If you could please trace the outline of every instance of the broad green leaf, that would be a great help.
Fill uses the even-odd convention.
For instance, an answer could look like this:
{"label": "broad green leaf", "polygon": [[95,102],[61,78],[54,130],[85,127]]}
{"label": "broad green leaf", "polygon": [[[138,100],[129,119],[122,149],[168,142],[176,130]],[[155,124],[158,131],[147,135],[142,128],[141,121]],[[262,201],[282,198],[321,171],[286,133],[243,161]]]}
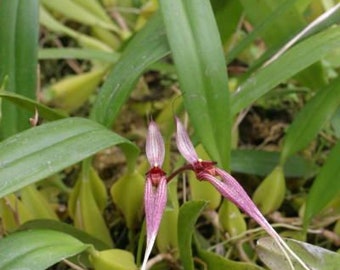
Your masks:
{"label": "broad green leaf", "polygon": [[[38,23],[38,0],[15,0],[11,1],[0,1],[0,39],[3,43],[0,47],[0,86],[6,81],[5,88],[11,92],[15,92],[29,98],[34,99],[36,91],[37,61],[38,35],[39,26]],[[1,137],[5,138],[29,127],[29,120],[30,115],[26,112],[18,109],[18,108],[6,100],[2,102],[0,109],[2,112],[1,127],[0,131]]]}
{"label": "broad green leaf", "polygon": [[[312,269],[323,270],[333,270],[337,269],[340,264],[340,254],[330,251],[320,247],[296,240],[287,239],[285,240],[291,249]],[[261,259],[271,270],[275,270],[290,269],[287,260],[281,250],[272,238],[265,237],[258,240],[256,249],[258,254]],[[302,266],[296,262],[296,264],[293,258],[294,268],[296,270],[303,270]]]}
{"label": "broad green leaf", "polygon": [[46,230],[46,229],[64,233],[78,239],[79,240],[84,243],[89,244],[94,246],[96,250],[102,250],[109,249],[110,246],[101,241],[97,238],[83,231],[78,229],[71,225],[60,221],[44,219],[36,219],[27,222],[20,226],[20,230]]}
{"label": "broad green leaf", "polygon": [[210,3],[209,1],[201,1],[189,0],[185,1],[177,0],[172,1],[160,0],[160,6],[172,54],[175,64],[186,109],[197,134],[204,147],[212,158],[218,162],[224,168],[229,169],[230,156],[231,130],[231,122],[229,100],[228,81],[225,62],[219,34]]}
{"label": "broad green leaf", "polygon": [[206,263],[207,267],[207,269],[212,270],[230,269],[235,270],[260,270],[264,268],[262,268],[253,264],[249,263],[233,261],[216,254],[216,253],[209,252],[199,248],[198,253],[200,258]]}
{"label": "broad green leaf", "polygon": [[202,201],[191,201],[182,205],[180,208],[178,220],[178,238],[180,258],[182,262],[184,269],[189,270],[193,270],[194,268],[192,250],[192,238],[195,228],[195,224],[199,216],[201,211],[203,210],[206,205],[206,203]]}
{"label": "broad green leaf", "polygon": [[37,112],[38,110],[39,117],[41,117],[45,119],[50,121],[64,118],[68,115],[66,115],[60,112],[54,110],[40,103],[21,95],[20,95],[6,91],[1,91],[0,89],[0,98],[1,98],[5,99],[18,106],[30,112],[33,117],[36,108]]}
{"label": "broad green leaf", "polygon": [[51,175],[108,147],[119,144],[128,156],[128,158],[132,164],[138,153],[137,149],[131,142],[108,130],[104,127],[92,121],[80,118],[68,118],[35,127],[11,137],[0,143],[0,198],[25,186]]}
{"label": "broad green leaf", "polygon": [[304,215],[304,225],[307,226],[313,216],[323,209],[332,199],[339,195],[340,189],[340,181],[339,177],[340,173],[339,159],[340,147],[340,142],[338,142],[335,147],[331,150],[325,163],[319,173],[312,186],[310,190],[307,198],[306,207]]}
{"label": "broad green leaf", "polygon": [[268,92],[281,82],[285,81],[310,65],[319,60],[333,49],[337,48],[340,41],[340,26],[336,26],[315,35],[303,41],[292,48],[276,60],[267,66],[257,71],[254,75],[250,77],[242,84],[236,93],[232,96],[231,105],[231,110],[234,115],[250,105],[260,97]]}
{"label": "broad green leaf", "polygon": [[94,60],[98,60],[104,62],[112,63],[116,63],[120,57],[119,53],[113,52],[107,52],[98,50],[81,48],[43,48],[38,51],[38,58],[42,60],[49,59],[75,59]]}
{"label": "broad green leaf", "polygon": [[321,129],[330,119],[340,104],[340,77],[331,82],[326,88],[319,90],[313,98],[307,102],[307,103],[298,114],[289,128],[285,137],[281,155],[281,164],[284,164],[285,160],[292,155],[305,148],[316,136]]}
{"label": "broad green leaf", "polygon": [[50,266],[68,257],[73,256],[86,250],[89,246],[70,236],[64,233],[51,230],[30,230],[28,231],[18,232],[8,236],[0,240],[0,255],[1,253],[0,268],[4,270],[22,269],[29,270],[44,270]]}
{"label": "broad green leaf", "polygon": [[[252,175],[265,176],[269,174],[279,162],[280,156],[280,152],[273,152],[258,150],[253,150],[240,149],[232,151],[231,167],[231,171],[234,172],[243,173]],[[299,156],[290,156],[284,166],[284,174],[287,178],[294,177],[305,178],[309,178],[315,174],[317,170],[317,166],[311,161],[305,159]]]}
{"label": "broad green leaf", "polygon": [[153,18],[151,18],[143,29],[134,36],[125,49],[120,59],[108,76],[99,93],[91,113],[91,118],[106,126],[110,126],[115,120],[121,108],[126,101],[133,89],[139,77],[148,66],[157,61],[169,53],[168,47],[164,31],[164,27],[159,14],[155,14]]}

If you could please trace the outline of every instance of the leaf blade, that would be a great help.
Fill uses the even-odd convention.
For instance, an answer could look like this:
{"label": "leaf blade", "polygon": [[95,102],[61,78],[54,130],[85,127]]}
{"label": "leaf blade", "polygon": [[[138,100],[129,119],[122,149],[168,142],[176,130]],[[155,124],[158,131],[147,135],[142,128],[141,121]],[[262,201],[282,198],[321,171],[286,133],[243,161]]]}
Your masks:
{"label": "leaf blade", "polygon": [[[321,32],[303,41],[281,56],[276,61],[261,69],[253,76],[247,79],[239,88],[237,92],[232,95],[231,102],[231,110],[233,115],[234,115],[250,105],[260,97],[268,92],[279,83],[289,78],[320,59],[330,51],[338,46],[340,39],[339,25]],[[299,58],[299,62],[295,60]],[[288,66],[291,68],[284,68]]]}
{"label": "leaf blade", "polygon": [[89,247],[89,245],[84,244],[75,238],[61,232],[46,230],[33,230],[29,231],[24,231],[13,234],[1,240],[0,241],[0,251],[1,253],[0,268],[4,270],[18,269],[37,270],[43,270],[57,262],[63,259],[77,254],[83,251]]}
{"label": "leaf blade", "polygon": [[[0,197],[10,193],[24,186],[40,180],[57,172],[64,168],[82,160],[110,146],[121,144],[129,148],[131,159],[137,158],[138,150],[131,142],[108,130],[102,126],[90,120],[79,118],[67,118],[33,128],[11,137],[4,141],[0,145],[0,151],[1,155],[0,162]],[[65,151],[67,151],[67,158],[65,158]]]}
{"label": "leaf blade", "polygon": [[229,110],[229,101],[228,80],[222,47],[218,31],[212,10],[209,1],[165,1],[160,1],[160,6],[162,13],[169,42],[177,71],[185,105],[193,125],[203,145],[211,157],[219,163],[223,167],[229,169],[230,153],[230,141],[231,120]]}

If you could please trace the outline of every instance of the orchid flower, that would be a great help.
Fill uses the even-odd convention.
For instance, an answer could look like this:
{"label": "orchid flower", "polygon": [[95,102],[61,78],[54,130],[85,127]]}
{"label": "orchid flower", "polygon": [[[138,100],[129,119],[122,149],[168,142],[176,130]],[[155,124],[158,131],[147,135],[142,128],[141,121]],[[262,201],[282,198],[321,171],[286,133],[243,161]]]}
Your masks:
{"label": "orchid flower", "polygon": [[151,167],[146,176],[144,199],[146,222],[146,230],[147,238],[146,249],[143,262],[141,269],[146,270],[146,264],[151,253],[157,234],[163,213],[165,209],[167,200],[167,179],[164,172],[161,168],[164,160],[165,150],[164,142],[160,132],[155,122],[152,121],[149,125],[146,141],[146,155]]}
{"label": "orchid flower", "polygon": [[272,227],[239,183],[227,172],[215,166],[215,162],[209,161],[204,161],[199,159],[193,145],[190,140],[185,128],[178,118],[176,118],[176,124],[177,128],[176,139],[177,146],[179,151],[182,155],[190,164],[188,168],[194,171],[197,179],[210,182],[221,194],[223,196],[232,202],[252,218],[274,239],[288,260],[290,266],[293,270],[295,269],[288,253],[299,262],[304,269],[311,270],[290,248]]}

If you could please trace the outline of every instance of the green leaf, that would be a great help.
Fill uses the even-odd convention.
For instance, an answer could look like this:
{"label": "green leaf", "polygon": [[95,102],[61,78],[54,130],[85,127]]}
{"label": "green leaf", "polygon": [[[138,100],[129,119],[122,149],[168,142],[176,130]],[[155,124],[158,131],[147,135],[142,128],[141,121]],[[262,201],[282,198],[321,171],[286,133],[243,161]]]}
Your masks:
{"label": "green leaf", "polygon": [[223,256],[220,256],[215,253],[209,252],[202,249],[199,249],[198,253],[200,258],[206,263],[207,267],[207,269],[212,270],[230,269],[235,270],[257,270],[264,269],[260,267],[249,263],[233,261],[222,257]]}
{"label": "green leaf", "polygon": [[340,41],[340,25],[326,30],[311,37],[303,41],[292,48],[276,60],[267,66],[259,70],[252,76],[247,79],[240,87],[236,93],[232,96],[231,105],[231,110],[234,115],[250,105],[260,97],[268,92],[278,84],[288,79],[315,62],[319,60],[333,49],[337,48]]}
{"label": "green leaf", "polygon": [[[231,171],[234,172],[243,173],[252,175],[265,176],[269,174],[279,162],[280,154],[279,152],[272,152],[259,150],[241,149],[232,151],[231,167]],[[299,156],[290,156],[284,166],[284,175],[288,178],[298,178],[309,178],[316,174],[317,166],[311,161],[305,159]]]}
{"label": "green leaf", "polygon": [[304,225],[307,226],[312,217],[320,211],[334,198],[339,195],[340,189],[340,184],[339,177],[340,173],[339,158],[340,146],[340,142],[338,142],[335,147],[331,150],[325,163],[319,173],[312,186],[310,190],[307,198],[306,207],[304,215]]}
{"label": "green leaf", "polygon": [[210,3],[209,1],[201,1],[189,0],[185,1],[177,0],[171,1],[161,0],[160,5],[167,34],[183,95],[184,103],[196,132],[200,140],[210,156],[226,169],[229,169],[230,156],[231,130],[231,122],[229,100],[228,82],[225,62],[220,38]]}
{"label": "green leaf", "polygon": [[[227,54],[226,59],[227,63],[231,62],[244,50],[259,36],[273,26],[274,22],[286,13],[290,9],[294,6],[296,1],[282,1],[279,5],[272,10],[272,12],[266,13],[261,16],[261,20],[259,20],[257,24],[251,32],[243,39]],[[248,2],[248,4],[253,4],[251,3],[257,4],[254,2]]]}
{"label": "green leaf", "polygon": [[121,55],[115,52],[107,52],[98,50],[82,48],[44,48],[39,50],[38,54],[38,58],[42,60],[49,59],[75,59],[94,60],[98,60],[104,62],[112,63],[116,63]]}
{"label": "green leaf", "polygon": [[40,0],[43,5],[47,6],[50,10],[55,11],[62,14],[66,17],[76,21],[82,24],[92,26],[99,26],[105,29],[111,30],[120,33],[119,28],[111,21],[104,20],[99,16],[95,15],[89,11],[85,8],[72,1],[64,0],[54,1],[44,0]]}
{"label": "green leaf", "polygon": [[[219,31],[221,38],[223,44],[228,41],[228,40],[235,32],[237,28],[243,12],[243,7],[239,1],[230,1],[210,0],[213,9],[216,21]],[[225,19],[228,18],[228,20]]]}
{"label": "green leaf", "polygon": [[206,202],[200,201],[191,201],[182,205],[180,208],[178,220],[178,236],[179,250],[180,256],[184,269],[189,270],[194,270],[193,258],[192,253],[192,245],[191,247],[192,240],[192,236],[195,229],[194,227],[198,217],[200,213],[204,208],[206,206]]}
{"label": "green leaf", "polygon": [[54,220],[44,219],[34,219],[36,220],[29,221],[20,226],[20,230],[51,230],[60,232],[71,236],[79,240],[84,243],[93,245],[96,250],[102,250],[109,249],[110,246],[82,230],[80,230],[69,224]]}
{"label": "green leaf", "polygon": [[306,147],[318,133],[321,130],[325,123],[329,122],[332,116],[340,104],[340,77],[333,81],[324,89],[319,90],[314,97],[310,100],[308,102],[298,114],[289,128],[285,137],[281,155],[281,164],[283,164],[288,157],[296,153]]}
{"label": "green leaf", "polygon": [[27,185],[49,176],[106,148],[114,145],[121,144],[132,164],[138,153],[138,149],[131,142],[108,130],[104,127],[90,120],[79,118],[68,118],[35,127],[11,137],[0,143],[0,151],[1,155],[0,164],[0,197],[15,191]]}
{"label": "green leaf", "polygon": [[[286,239],[286,241],[289,246],[311,269],[326,270],[334,270],[338,268],[337,266],[340,265],[340,254],[306,243],[296,240]],[[282,251],[277,245],[273,239],[273,238],[266,237],[258,240],[256,249],[261,259],[269,268],[273,270],[290,269],[287,260]],[[300,270],[304,269],[299,263],[294,263],[294,270]],[[293,259],[293,264],[295,261]]]}
{"label": "green leaf", "polygon": [[0,97],[5,99],[18,106],[30,112],[33,117],[36,108],[37,109],[39,116],[45,119],[50,121],[65,118],[67,115],[64,114],[56,111],[42,104],[35,101],[24,96],[13,93],[6,91],[1,91],[0,89]]}
{"label": "green leaf", "polygon": [[[4,88],[30,98],[34,99],[36,91],[37,61],[38,35],[39,26],[38,23],[38,0],[15,0],[11,1],[0,1],[0,39],[3,43],[0,47],[0,85],[7,80]],[[19,110],[12,104],[7,101],[3,101],[1,106],[2,114],[0,135],[5,138],[29,127],[29,113]]]}
{"label": "green leaf", "polygon": [[114,121],[123,105],[126,101],[134,87],[139,77],[148,66],[170,53],[168,47],[164,31],[164,27],[159,14],[155,14],[153,18],[150,19],[145,27],[141,31],[137,33],[127,46],[119,60],[107,78],[100,91],[91,113],[91,118],[106,126],[110,126]]}
{"label": "green leaf", "polygon": [[4,270],[22,269],[29,270],[43,270],[67,257],[73,256],[87,249],[89,246],[66,234],[51,230],[32,230],[30,231],[19,232],[8,236],[0,240],[0,255],[1,253],[0,268]]}

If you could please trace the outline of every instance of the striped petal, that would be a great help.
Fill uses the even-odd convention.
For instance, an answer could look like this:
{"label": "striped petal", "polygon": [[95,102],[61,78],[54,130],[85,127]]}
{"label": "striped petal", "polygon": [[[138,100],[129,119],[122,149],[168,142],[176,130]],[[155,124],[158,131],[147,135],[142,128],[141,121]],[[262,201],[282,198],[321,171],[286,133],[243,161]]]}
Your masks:
{"label": "striped petal", "polygon": [[145,207],[146,225],[147,241],[146,245],[146,249],[142,266],[141,270],[146,270],[146,264],[151,253],[157,234],[164,211],[166,206],[167,198],[167,182],[166,177],[162,177],[157,187],[152,184],[151,178],[147,178],[145,188],[144,201]]}
{"label": "striped petal", "polygon": [[176,136],[176,143],[179,151],[186,160],[191,164],[192,164],[196,163],[199,159],[196,152],[194,147],[190,140],[185,128],[178,118],[176,116],[176,129],[177,127]]}
{"label": "striped petal", "polygon": [[153,167],[161,167],[164,161],[165,151],[164,141],[156,123],[153,121],[151,121],[148,128],[148,132],[146,140],[146,152],[147,158],[152,168]]}

